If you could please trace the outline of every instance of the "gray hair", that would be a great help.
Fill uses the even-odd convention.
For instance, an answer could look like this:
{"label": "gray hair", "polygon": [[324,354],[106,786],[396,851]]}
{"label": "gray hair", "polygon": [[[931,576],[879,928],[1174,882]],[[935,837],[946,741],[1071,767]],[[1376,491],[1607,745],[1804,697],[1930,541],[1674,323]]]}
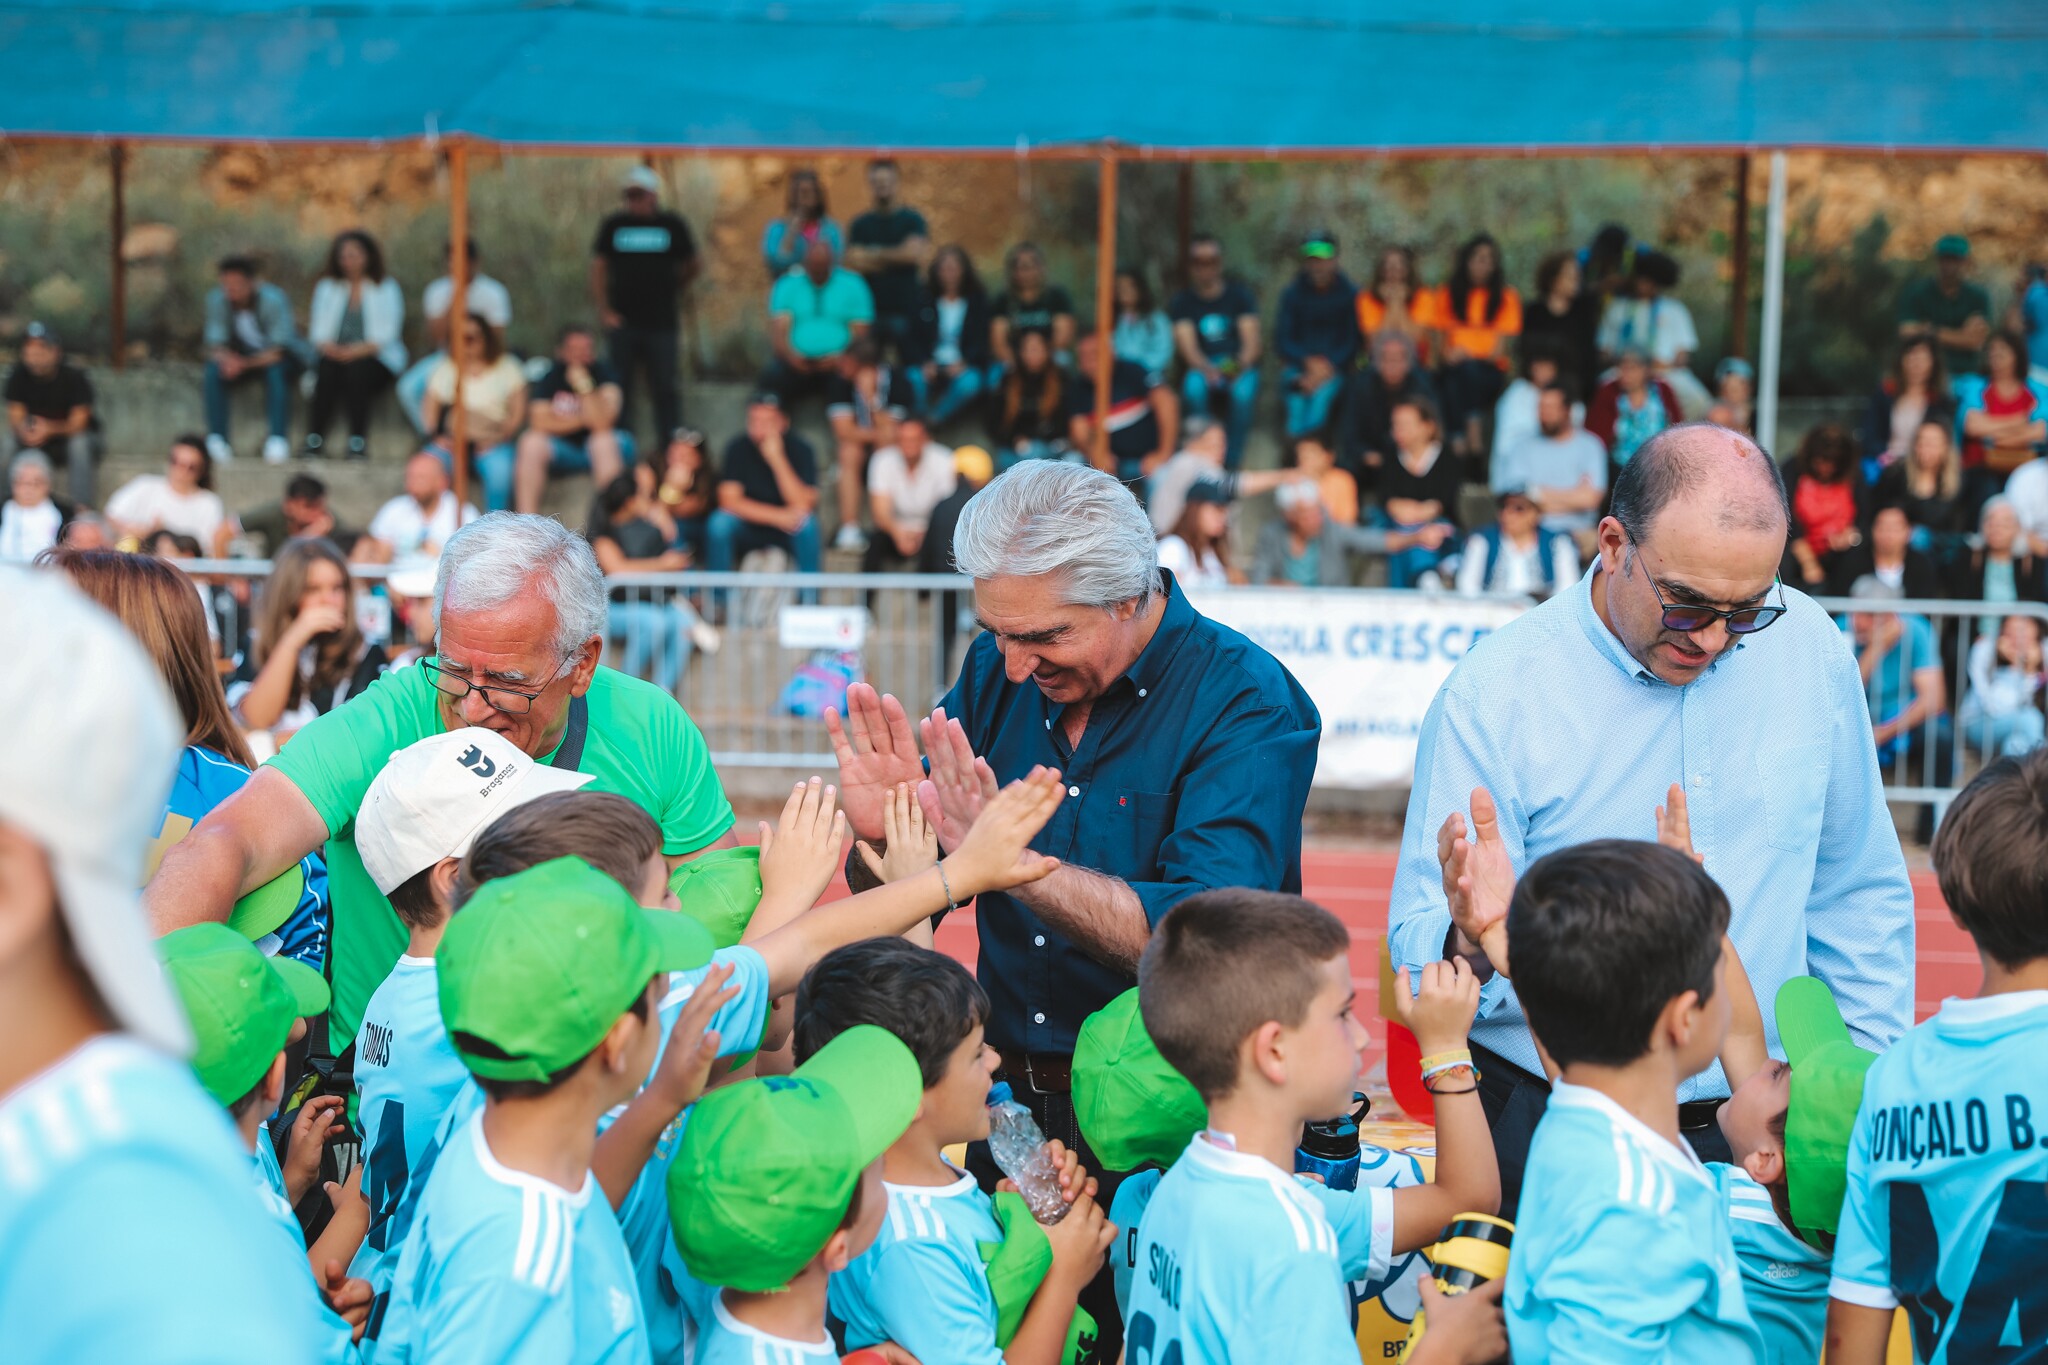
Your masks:
{"label": "gray hair", "polygon": [[39,471],[47,479],[53,478],[53,465],[49,458],[40,450],[30,449],[18,453],[11,462],[9,468],[10,480],[29,470]]}
{"label": "gray hair", "polygon": [[2010,497],[2002,493],[1989,496],[1980,509],[1978,531],[1980,535],[1988,524],[1989,518],[1995,510],[2003,509],[2012,511],[2017,518],[2018,514],[2016,505]]}
{"label": "gray hair", "polygon": [[437,634],[444,611],[451,603],[459,609],[492,609],[534,592],[554,606],[559,617],[553,646],[566,662],[591,639],[605,636],[608,615],[606,587],[592,548],[586,540],[550,517],[499,511],[486,514],[451,536],[441,555],[434,590],[434,617]]}
{"label": "gray hair", "polygon": [[1129,489],[1108,474],[1088,466],[1032,459],[998,476],[965,503],[955,531],[954,556],[959,571],[974,579],[1060,575],[1064,602],[1105,609],[1135,599],[1143,611],[1160,585],[1156,541],[1148,518]]}

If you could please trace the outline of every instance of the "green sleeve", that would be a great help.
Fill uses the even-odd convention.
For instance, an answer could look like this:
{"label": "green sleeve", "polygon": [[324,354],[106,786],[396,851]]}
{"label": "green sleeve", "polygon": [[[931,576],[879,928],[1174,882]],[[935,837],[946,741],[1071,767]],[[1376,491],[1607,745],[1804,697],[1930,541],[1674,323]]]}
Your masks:
{"label": "green sleeve", "polygon": [[332,837],[352,823],[371,783],[393,753],[437,730],[432,691],[421,668],[411,667],[386,672],[366,690],[298,731],[268,764],[295,784],[317,811]]}
{"label": "green sleeve", "polygon": [[734,825],[734,812],[711,762],[708,746],[700,730],[680,704],[671,701],[663,710],[663,720],[659,727],[660,757],[658,768],[664,787],[658,819],[663,831],[663,852],[670,855],[692,853],[718,840]]}

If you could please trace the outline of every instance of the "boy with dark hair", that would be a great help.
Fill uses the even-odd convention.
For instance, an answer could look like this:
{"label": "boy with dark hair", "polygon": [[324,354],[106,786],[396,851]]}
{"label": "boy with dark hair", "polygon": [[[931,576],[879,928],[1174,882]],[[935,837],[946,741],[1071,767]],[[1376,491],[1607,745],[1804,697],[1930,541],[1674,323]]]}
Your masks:
{"label": "boy with dark hair", "polygon": [[[1465,1037],[1478,1004],[1478,984],[1464,962],[1430,964],[1412,1001],[1403,973],[1403,1020],[1418,1037],[1438,1102],[1438,1183],[1394,1191],[1373,1190],[1350,1202],[1350,1227],[1333,1229],[1325,1206],[1291,1174],[1303,1124],[1349,1110],[1365,1035],[1354,1017],[1348,930],[1329,912],[1295,895],[1231,888],[1191,896],[1160,921],[1140,960],[1138,991],[1144,1025],[1162,1058],[1201,1093],[1208,1122],[1160,1182],[1138,1228],[1137,1263],[1144,1271],[1131,1293],[1125,1339],[1130,1359],[1159,1361],[1174,1355],[1207,1362],[1355,1362],[1358,1349],[1349,1329],[1344,1246],[1370,1241],[1372,1261],[1384,1270],[1393,1246],[1427,1242],[1461,1212],[1491,1213],[1499,1201],[1498,1177]],[[1411,1361],[1482,1361],[1501,1353],[1494,1289],[1431,1303],[1430,1329]]]}
{"label": "boy with dark hair", "polygon": [[1516,990],[1538,1042],[1558,1074],[1530,1149],[1505,1300],[1510,1341],[1516,1356],[1526,1359],[1754,1360],[1763,1344],[1745,1301],[1724,1197],[1678,1131],[1678,1086],[1717,1060],[1729,1027],[1727,898],[1696,861],[1671,846],[1603,839],[1555,852],[1536,861],[1515,885],[1506,920]]}
{"label": "boy with dark hair", "polygon": [[1973,999],[1950,999],[1870,1067],[1849,1156],[1840,1237],[1836,1245],[1827,1332],[1828,1360],[1840,1365],[1882,1361],[1894,1307],[1903,1306],[1912,1325],[1915,1358],[1929,1365],[2032,1358],[2045,1333],[2042,1261],[2048,1242],[2048,1048],[2048,906],[2041,897],[2042,869],[2048,865],[2048,749],[1987,767],[1950,806],[1931,853],[1952,918],[1976,941],[1984,983]]}
{"label": "boy with dark hair", "polygon": [[1076,1196],[1063,1219],[1044,1230],[1042,1241],[1050,1244],[1050,1266],[1012,1334],[1002,1332],[1001,1311],[980,1250],[1007,1240],[993,1203],[971,1176],[948,1163],[943,1149],[989,1137],[988,1096],[1000,1058],[982,1037],[989,1001],[977,982],[958,962],[898,938],[866,940],[828,953],[805,977],[797,998],[796,1056],[802,1061],[862,1024],[882,1027],[906,1045],[918,1063],[924,1093],[913,1122],[884,1155],[883,1189],[890,1215],[877,1242],[830,1279],[830,1304],[850,1350],[893,1341],[922,1361],[946,1361],[964,1365],[1059,1365],[1080,1293],[1094,1277],[1116,1232],[1093,1197],[1093,1183],[1062,1149],[1054,1154]]}

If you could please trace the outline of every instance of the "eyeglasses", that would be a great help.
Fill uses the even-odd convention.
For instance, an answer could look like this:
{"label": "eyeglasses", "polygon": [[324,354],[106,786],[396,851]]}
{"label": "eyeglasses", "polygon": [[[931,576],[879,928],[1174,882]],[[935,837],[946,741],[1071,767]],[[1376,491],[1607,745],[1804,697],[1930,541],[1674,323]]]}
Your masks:
{"label": "eyeglasses", "polygon": [[530,692],[499,686],[480,685],[449,671],[437,655],[419,660],[420,666],[426,670],[435,689],[442,694],[458,702],[472,692],[482,695],[487,705],[504,714],[517,715],[528,714],[533,702],[555,679]]}
{"label": "eyeglasses", "polygon": [[[1682,633],[1693,633],[1707,628],[1717,621],[1723,622],[1730,635],[1744,635],[1759,632],[1772,624],[1784,614],[1782,585],[1774,575],[1773,584],[1780,592],[1780,604],[1722,610],[1702,605],[1673,604],[1665,600],[1654,576],[1645,564],[1645,575],[1660,605],[1663,628]],[[1635,547],[1640,557],[1640,545]]]}

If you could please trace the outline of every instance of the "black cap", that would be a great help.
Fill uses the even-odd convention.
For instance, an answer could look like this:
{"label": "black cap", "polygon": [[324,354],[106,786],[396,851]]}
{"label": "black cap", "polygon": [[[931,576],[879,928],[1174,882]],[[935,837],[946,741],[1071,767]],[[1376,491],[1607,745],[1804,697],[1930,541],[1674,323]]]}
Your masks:
{"label": "black cap", "polygon": [[774,391],[765,389],[754,392],[748,399],[748,406],[765,406],[780,409],[781,405],[780,395]]}
{"label": "black cap", "polygon": [[54,330],[41,321],[32,321],[25,328],[22,334],[23,341],[41,341],[55,347],[61,347],[61,342]]}
{"label": "black cap", "polygon": [[1196,480],[1187,491],[1184,498],[1185,505],[1208,504],[1227,506],[1232,500],[1230,494],[1224,483],[1218,480],[1204,478]]}

